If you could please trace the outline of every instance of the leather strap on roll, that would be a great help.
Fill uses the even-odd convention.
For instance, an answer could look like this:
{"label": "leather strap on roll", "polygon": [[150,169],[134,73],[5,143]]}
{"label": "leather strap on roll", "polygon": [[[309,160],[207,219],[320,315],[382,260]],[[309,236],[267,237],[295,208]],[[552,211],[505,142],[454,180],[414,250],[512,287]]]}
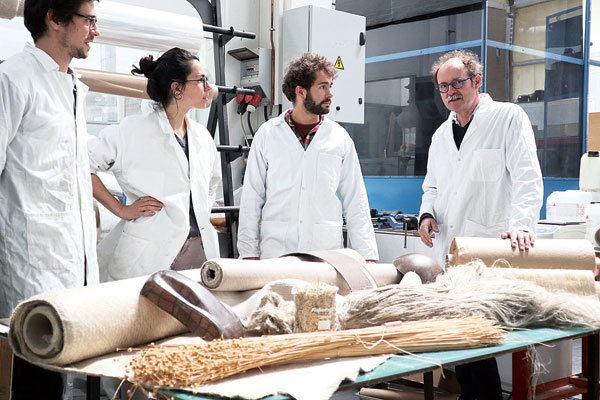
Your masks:
{"label": "leather strap on roll", "polygon": [[185,276],[174,271],[166,270],[152,274],[148,279],[141,290],[141,294],[185,325],[192,333],[206,340],[212,340],[218,338],[232,339],[243,336],[243,326],[239,318],[229,307],[222,303],[209,291],[200,284]]}
{"label": "leather strap on roll", "polygon": [[290,256],[294,256],[304,261],[325,262],[332,266],[344,280],[351,292],[360,290],[377,288],[377,285],[374,279],[361,263],[350,256],[336,251],[312,251],[308,252],[298,252],[287,254],[281,257]]}

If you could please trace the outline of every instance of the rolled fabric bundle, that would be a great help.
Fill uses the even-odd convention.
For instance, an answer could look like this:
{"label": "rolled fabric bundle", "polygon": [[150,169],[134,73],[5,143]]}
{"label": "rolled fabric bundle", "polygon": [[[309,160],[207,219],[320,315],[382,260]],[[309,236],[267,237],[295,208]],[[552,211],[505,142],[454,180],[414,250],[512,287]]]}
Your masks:
{"label": "rolled fabric bundle", "polygon": [[[323,262],[311,262],[303,261],[296,257],[289,256],[274,259],[256,260],[248,260],[219,258],[206,261],[201,268],[201,281],[207,288],[217,291],[241,291],[259,289],[271,282],[283,279],[298,279],[313,283],[324,283],[340,287],[346,287],[346,283],[331,265]],[[396,268],[393,264],[363,264],[364,269],[371,274],[378,286],[383,286],[400,282],[400,275]]]}
{"label": "rolled fabric bundle", "polygon": [[10,324],[9,339],[15,353],[28,361],[59,366],[112,352],[119,348],[135,346],[186,332],[185,326],[141,295],[140,291],[147,277],[142,277],[77,288],[50,292],[35,296],[19,304],[13,313]]}
{"label": "rolled fabric bundle", "polygon": [[583,296],[598,296],[596,283],[593,272],[589,270],[544,269],[506,268],[487,268],[484,276],[490,276],[496,278],[515,279],[533,282],[551,292],[563,292]]}
{"label": "rolled fabric bundle", "polygon": [[590,242],[584,239],[537,239],[533,248],[525,251],[512,248],[509,240],[494,238],[456,237],[452,242],[446,260],[447,266],[466,264],[475,260],[480,260],[488,267],[505,267],[543,269],[577,269],[594,271],[596,266],[596,260],[594,248]]}
{"label": "rolled fabric bundle", "polygon": [[147,78],[126,74],[77,68],[77,72],[81,75],[81,81],[85,83],[92,91],[100,93],[115,94],[131,97],[147,99],[149,98],[146,92]]}

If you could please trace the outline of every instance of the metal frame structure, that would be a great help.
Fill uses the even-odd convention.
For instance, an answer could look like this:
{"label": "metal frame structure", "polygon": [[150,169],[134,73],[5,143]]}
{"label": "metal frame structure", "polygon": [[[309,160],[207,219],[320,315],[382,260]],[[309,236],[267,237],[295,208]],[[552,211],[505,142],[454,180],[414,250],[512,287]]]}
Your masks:
{"label": "metal frame structure", "polygon": [[254,90],[226,86],[225,71],[225,45],[234,37],[254,39],[256,35],[250,32],[238,31],[231,27],[229,29],[221,27],[222,21],[221,0],[187,0],[196,10],[202,18],[204,31],[213,32],[213,42],[215,69],[215,82],[219,91],[219,99],[211,106],[207,128],[214,138],[218,126],[220,146],[216,149],[222,153],[221,161],[224,207],[213,209],[213,212],[224,212],[226,216],[227,238],[227,257],[237,257],[236,238],[236,227],[235,220],[240,208],[234,207],[231,162],[245,152],[249,152],[249,148],[241,146],[230,146],[227,110],[227,103],[233,99],[238,94],[254,94]]}

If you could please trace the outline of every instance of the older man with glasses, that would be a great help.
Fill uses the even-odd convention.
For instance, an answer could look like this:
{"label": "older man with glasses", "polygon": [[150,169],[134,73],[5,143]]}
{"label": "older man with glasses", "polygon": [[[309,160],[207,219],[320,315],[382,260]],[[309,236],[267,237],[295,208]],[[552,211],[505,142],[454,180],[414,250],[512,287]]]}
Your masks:
{"label": "older man with glasses", "polygon": [[[24,6],[24,22],[32,37],[34,45],[27,44],[22,52],[11,57],[0,65],[0,318],[9,317],[17,303],[29,297],[46,291],[77,287],[98,282],[98,271],[95,242],[96,235],[87,147],[86,119],[82,116],[86,87],[80,83],[75,72],[69,66],[73,58],[87,58],[92,40],[99,34],[93,0],[26,0]],[[62,399],[62,375],[39,368],[15,357],[14,366],[12,399]]]}
{"label": "older man with glasses", "polygon": [[[423,243],[435,249],[438,261],[443,264],[452,239],[458,236],[485,237],[499,237],[510,240],[510,245],[523,251],[535,246],[535,231],[543,196],[543,181],[536,150],[535,139],[531,124],[523,109],[515,104],[496,102],[487,94],[479,92],[482,80],[482,67],[475,53],[464,50],[457,50],[443,55],[432,67],[433,80],[444,104],[450,112],[450,116],[433,135],[423,187],[419,232]],[[501,386],[495,358],[456,367],[457,377],[461,386],[461,400],[502,400]],[[431,232],[436,232],[436,238],[432,238]]]}

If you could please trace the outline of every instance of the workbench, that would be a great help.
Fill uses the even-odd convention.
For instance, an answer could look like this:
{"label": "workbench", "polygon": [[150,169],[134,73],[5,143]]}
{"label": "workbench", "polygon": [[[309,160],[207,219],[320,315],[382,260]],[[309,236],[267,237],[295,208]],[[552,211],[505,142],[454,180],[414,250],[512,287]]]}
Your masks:
{"label": "workbench", "polygon": [[[417,373],[424,373],[425,400],[434,399],[433,380],[433,371],[440,367],[447,367],[512,353],[513,361],[513,387],[512,400],[531,400],[530,379],[532,368],[526,352],[531,346],[539,344],[550,344],[561,341],[582,338],[582,374],[567,377],[535,386],[536,400],[556,400],[582,394],[582,400],[594,400],[600,398],[599,381],[599,330],[588,328],[557,329],[551,328],[539,328],[529,330],[517,330],[507,333],[505,341],[501,345],[474,349],[421,353],[414,355],[399,355],[390,358],[371,371],[358,376],[354,381],[341,383],[339,390],[344,390],[374,385],[395,380],[405,376]],[[164,393],[177,399],[186,400],[214,400],[216,397],[180,391],[165,391]],[[99,377],[88,376],[87,389],[87,399],[99,399]],[[261,400],[276,400],[291,399],[288,396],[274,395]],[[3,332],[3,341],[6,341],[6,332]]]}
{"label": "workbench", "polygon": [[[447,367],[498,356],[504,354],[513,354],[513,389],[512,400],[526,400],[531,399],[530,389],[531,363],[527,361],[526,352],[532,346],[538,344],[549,344],[560,341],[583,338],[583,373],[577,376],[565,377],[559,380],[536,386],[536,399],[553,400],[583,394],[583,400],[592,400],[599,399],[599,330],[586,328],[557,329],[545,328],[537,329],[513,331],[508,333],[503,344],[491,347],[463,350],[420,353],[414,356],[404,355],[391,357],[372,371],[363,374],[351,382],[344,382],[339,389],[343,390],[373,385],[394,380],[415,373],[424,373],[425,391],[425,400],[434,399],[433,382],[433,371],[441,366]],[[179,391],[165,391],[164,393],[177,399],[186,400],[212,400],[216,397]],[[276,400],[291,399],[287,396],[276,395],[264,398],[261,400]]]}

